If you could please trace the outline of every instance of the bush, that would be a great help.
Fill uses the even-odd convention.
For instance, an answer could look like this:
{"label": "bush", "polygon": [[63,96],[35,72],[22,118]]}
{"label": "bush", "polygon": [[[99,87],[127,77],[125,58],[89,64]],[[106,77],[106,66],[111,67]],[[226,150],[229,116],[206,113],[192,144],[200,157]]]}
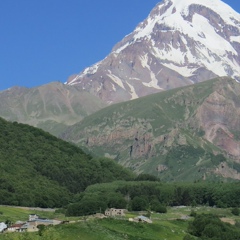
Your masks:
{"label": "bush", "polygon": [[197,213],[193,210],[191,210],[190,216],[192,217],[196,217],[197,215]]}
{"label": "bush", "polygon": [[144,197],[140,197],[136,196],[136,198],[135,196],[131,202],[131,207],[133,211],[139,211],[146,210],[148,205],[148,204]]}
{"label": "bush", "polygon": [[182,239],[185,240],[194,240],[195,238],[188,234]]}
{"label": "bush", "polygon": [[161,180],[157,177],[149,174],[144,174],[142,173],[138,175],[135,179],[135,181],[159,181]]}
{"label": "bush", "polygon": [[[206,240],[210,239],[221,240],[227,240],[225,239],[232,240],[239,240],[240,238],[240,232],[238,228],[227,223],[222,222],[219,218],[220,217],[210,214],[198,214],[193,221],[189,223],[188,232],[192,235],[200,238]],[[184,238],[184,240],[188,240],[188,238]]]}
{"label": "bush", "polygon": [[236,216],[239,216],[240,212],[238,208],[233,208],[231,211],[232,214]]}
{"label": "bush", "polygon": [[238,228],[240,228],[240,221],[236,221],[235,226]]}
{"label": "bush", "polygon": [[155,209],[156,212],[159,213],[167,213],[167,208],[164,206],[159,204]]}
{"label": "bush", "polygon": [[166,206],[162,205],[159,201],[160,200],[154,199],[153,199],[150,204],[151,208],[151,210],[156,212],[159,213],[166,213],[167,211],[167,210]]}
{"label": "bush", "polygon": [[42,236],[44,231],[46,227],[45,225],[41,224],[36,227],[39,229],[38,234],[40,236]]}
{"label": "bush", "polygon": [[61,213],[65,215],[67,210],[68,209],[62,208],[58,208],[60,209],[56,209],[55,212],[56,213]]}

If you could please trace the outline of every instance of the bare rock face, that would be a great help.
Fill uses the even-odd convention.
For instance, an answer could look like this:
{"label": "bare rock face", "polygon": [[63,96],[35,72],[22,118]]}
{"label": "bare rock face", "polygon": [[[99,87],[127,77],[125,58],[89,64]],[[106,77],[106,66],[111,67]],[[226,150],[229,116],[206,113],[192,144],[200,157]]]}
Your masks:
{"label": "bare rock face", "polygon": [[233,157],[238,158],[240,163],[240,142],[239,144],[240,128],[240,84],[234,84],[229,80],[227,84],[219,83],[215,91],[208,96],[198,110],[197,115],[197,119],[198,119],[202,129],[205,131],[205,137],[208,141],[221,148],[225,150],[229,154]]}
{"label": "bare rock face", "polygon": [[[104,149],[107,145],[107,147],[114,156],[114,148],[117,152],[121,151],[126,153],[126,159],[149,158],[154,154],[154,148],[156,140],[154,140],[154,136],[152,132],[152,128],[150,124],[145,120],[138,119],[134,118],[129,119],[121,120],[114,119],[115,123],[111,126],[107,125],[107,121],[103,125],[90,128],[86,128],[82,133],[81,131],[81,136],[85,138],[85,147],[89,148],[97,146]],[[125,141],[127,141],[130,143],[126,146]]]}
{"label": "bare rock face", "polygon": [[231,178],[236,180],[240,180],[240,173],[235,170],[225,162],[221,163],[215,170],[214,173],[225,178]]}
{"label": "bare rock face", "polygon": [[78,85],[82,88],[96,95],[108,103],[115,103],[133,99],[154,93],[211,79],[217,76],[229,76],[240,82],[240,15],[220,0],[204,0],[200,2],[196,0],[164,0],[156,6],[145,20],[139,24],[133,32],[125,37],[122,41],[115,45],[111,53],[103,60],[86,69],[79,74],[68,79],[67,84],[72,85]]}

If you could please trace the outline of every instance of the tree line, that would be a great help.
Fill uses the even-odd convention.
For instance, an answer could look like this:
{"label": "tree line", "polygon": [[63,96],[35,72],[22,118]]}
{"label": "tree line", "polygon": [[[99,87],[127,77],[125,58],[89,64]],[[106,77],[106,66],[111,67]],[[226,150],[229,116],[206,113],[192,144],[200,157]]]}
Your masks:
{"label": "tree line", "polygon": [[191,183],[164,183],[157,181],[119,181],[111,183],[99,184],[90,186],[82,193],[75,198],[67,207],[66,212],[67,215],[88,215],[97,212],[101,209],[103,211],[107,208],[113,207],[116,208],[122,208],[135,211],[150,210],[160,212],[164,212],[167,206],[194,206],[199,205],[214,206],[222,208],[229,207],[240,207],[240,200],[239,196],[240,192],[240,183],[209,183],[205,182]]}

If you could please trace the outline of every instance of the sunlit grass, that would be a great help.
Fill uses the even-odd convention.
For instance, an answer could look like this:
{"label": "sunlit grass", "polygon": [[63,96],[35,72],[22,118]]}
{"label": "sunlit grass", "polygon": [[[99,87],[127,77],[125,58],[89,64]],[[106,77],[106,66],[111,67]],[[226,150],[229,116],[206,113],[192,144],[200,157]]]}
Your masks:
{"label": "sunlit grass", "polygon": [[[143,212],[129,212],[121,219],[107,218],[103,219],[99,219],[92,217],[78,217],[68,218],[60,213],[39,211],[35,211],[26,209],[11,207],[0,206],[0,222],[7,220],[15,221],[19,220],[26,221],[30,213],[36,213],[42,217],[53,218],[59,218],[59,219],[72,221],[72,223],[59,225],[54,227],[62,239],[73,240],[96,240],[100,239],[109,240],[118,240],[122,239],[135,240],[155,240],[159,239],[174,240],[182,240],[186,234],[189,221],[194,219],[188,215],[194,210],[197,214],[206,213],[212,213],[224,218],[232,219],[236,221],[240,220],[240,216],[235,216],[231,213],[231,209],[222,209],[202,206],[200,207],[169,207],[167,213],[163,214],[155,213],[151,213],[152,224],[143,223],[129,222],[128,219],[145,213]],[[0,240],[7,240],[9,235],[4,234],[0,236]],[[33,240],[35,235],[33,234]]]}

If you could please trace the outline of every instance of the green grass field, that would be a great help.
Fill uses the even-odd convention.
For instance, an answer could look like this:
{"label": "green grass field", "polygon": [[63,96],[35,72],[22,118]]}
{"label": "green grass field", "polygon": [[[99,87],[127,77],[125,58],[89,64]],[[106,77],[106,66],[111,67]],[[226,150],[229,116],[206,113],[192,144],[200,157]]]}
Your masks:
{"label": "green grass field", "polygon": [[[57,214],[53,212],[34,211],[18,208],[0,206],[0,222],[8,220],[14,222],[18,220],[27,220],[30,213],[34,213],[38,214],[42,217],[51,218],[58,218],[64,220],[78,221],[73,223],[59,225],[52,228],[55,237],[45,238],[56,240],[60,239],[75,240],[97,240],[101,239],[108,240],[120,240],[124,239],[133,240],[155,240],[159,239],[168,240],[182,240],[186,234],[189,221],[193,219],[188,217],[193,209],[196,213],[214,213],[221,217],[224,217],[229,220],[240,221],[240,216],[235,216],[231,213],[231,209],[223,209],[207,207],[197,207],[193,208],[189,207],[175,208],[177,207],[168,208],[168,212],[164,214],[151,213],[151,218],[154,222],[151,224],[143,223],[129,222],[128,218],[132,218],[138,215],[138,213],[132,212],[126,214],[126,216],[121,219],[111,219],[113,218],[98,219],[93,217],[83,218],[67,218],[62,214]],[[0,234],[0,240],[19,239],[26,240],[44,239],[36,233],[30,233],[26,235],[19,233],[15,234],[10,233],[10,234]]]}
{"label": "green grass field", "polygon": [[57,213],[53,211],[41,210],[42,209],[32,210],[26,208],[6,206],[0,206],[0,222],[4,222],[7,220],[12,221],[10,222],[14,223],[17,221],[27,221],[28,219],[30,214],[36,214],[42,218],[55,219],[72,221],[76,221],[82,218],[78,217],[65,217],[65,215],[61,213]]}

